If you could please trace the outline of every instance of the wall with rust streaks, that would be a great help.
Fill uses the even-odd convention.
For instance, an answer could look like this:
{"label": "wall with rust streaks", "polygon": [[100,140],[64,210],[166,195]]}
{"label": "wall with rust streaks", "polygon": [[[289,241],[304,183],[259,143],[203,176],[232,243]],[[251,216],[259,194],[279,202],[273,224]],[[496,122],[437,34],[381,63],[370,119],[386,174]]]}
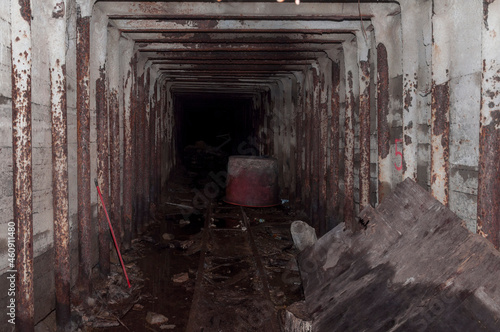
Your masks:
{"label": "wall with rust streaks", "polygon": [[[463,219],[470,230],[482,234],[498,246],[500,223],[498,219],[499,193],[498,65],[500,0],[404,0],[388,3],[375,0],[361,3],[336,2],[305,5],[245,2],[237,6],[226,3],[183,3],[167,2],[142,4],[100,1],[94,9],[92,0],[66,0],[66,62],[68,182],[68,211],[72,286],[76,282],[79,266],[89,270],[97,262],[98,202],[95,187],[86,185],[100,173],[101,187],[106,196],[111,195],[116,227],[122,226],[125,247],[150,221],[149,206],[158,201],[159,192],[180,162],[182,142],[179,90],[193,91],[192,96],[205,89],[217,92],[233,89],[233,94],[246,93],[253,116],[241,119],[250,123],[254,132],[240,149],[278,158],[280,196],[296,209],[299,217],[311,223],[321,235],[344,220],[351,229],[359,226],[355,217],[363,205],[377,205],[397,184],[409,176]],[[33,235],[35,306],[35,321],[54,308],[54,255],[50,65],[49,41],[53,9],[45,0],[30,0],[32,13],[32,91],[31,98],[33,182]],[[0,1],[0,275],[7,271],[7,238],[3,229],[14,218],[13,208],[11,21],[10,8],[13,1]],[[90,26],[90,78],[78,85],[84,50],[77,50],[77,2],[83,27]],[[78,148],[77,106],[90,106],[89,131]],[[78,255],[78,205],[87,226],[85,256]],[[79,185],[78,170],[84,170],[84,187]],[[96,140],[112,130],[110,142]],[[76,94],[89,84],[91,95]],[[404,160],[397,156],[395,140],[403,140],[396,146]],[[0,306],[6,302],[5,294],[0,294]],[[182,14],[186,19],[167,19]],[[358,21],[361,9],[363,22]]]}

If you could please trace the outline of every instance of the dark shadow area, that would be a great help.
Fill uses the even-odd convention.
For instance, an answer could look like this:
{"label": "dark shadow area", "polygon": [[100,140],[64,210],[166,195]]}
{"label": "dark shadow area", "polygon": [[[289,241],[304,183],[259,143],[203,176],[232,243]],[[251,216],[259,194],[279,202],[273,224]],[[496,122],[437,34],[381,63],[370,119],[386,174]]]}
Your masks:
{"label": "dark shadow area", "polygon": [[225,170],[228,156],[238,154],[238,146],[252,134],[254,117],[251,97],[225,94],[182,94],[175,97],[175,112],[178,125],[178,141],[177,146],[183,164],[188,170],[205,173],[205,172]]}
{"label": "dark shadow area", "polygon": [[331,282],[325,295],[315,299],[308,299],[309,310],[313,313],[315,331],[321,332],[346,331],[500,331],[500,322],[493,312],[488,308],[470,291],[459,291],[436,284],[428,283],[413,284],[411,280],[406,283],[392,283],[395,273],[394,268],[388,263],[370,267],[368,262],[363,258],[364,254],[358,253],[353,255],[350,251],[342,254],[336,266],[327,271],[328,279],[336,284],[332,287]]}

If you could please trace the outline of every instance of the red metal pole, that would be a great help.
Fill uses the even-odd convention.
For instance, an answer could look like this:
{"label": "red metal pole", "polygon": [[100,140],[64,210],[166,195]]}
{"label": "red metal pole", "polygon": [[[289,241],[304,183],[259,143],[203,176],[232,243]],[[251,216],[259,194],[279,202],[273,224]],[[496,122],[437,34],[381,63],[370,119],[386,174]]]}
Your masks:
{"label": "red metal pole", "polygon": [[118,255],[122,266],[123,271],[127,281],[128,287],[130,288],[131,286],[122,257],[119,248],[113,229],[107,210],[104,203],[103,197],[99,188],[97,179],[94,179],[95,183],[102,205],[102,206],[106,216],[110,230],[115,246]]}

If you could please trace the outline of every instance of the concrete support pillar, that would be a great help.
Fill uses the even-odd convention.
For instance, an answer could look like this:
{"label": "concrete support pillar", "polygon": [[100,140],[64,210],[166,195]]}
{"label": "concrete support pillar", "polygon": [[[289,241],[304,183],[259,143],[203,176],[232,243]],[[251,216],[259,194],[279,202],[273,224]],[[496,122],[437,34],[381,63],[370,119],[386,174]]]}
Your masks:
{"label": "concrete support pillar", "polygon": [[312,108],[313,80],[311,68],[308,68],[305,73],[304,98],[304,108],[303,110],[304,114],[303,119],[304,141],[304,162],[303,181],[304,179],[303,188],[303,199],[305,211],[310,212],[311,204],[311,191],[312,189],[311,184],[312,180],[311,163],[311,139],[312,133],[311,129],[312,117]]}
{"label": "concrete support pillar", "polygon": [[157,95],[156,102],[157,100],[157,126],[156,130],[155,159],[155,173],[154,178],[156,189],[155,195],[158,207],[161,203],[161,192],[162,187],[161,174],[161,153],[163,130],[164,114],[163,112],[165,100],[162,90],[163,80],[158,79],[158,83],[156,91]]}
{"label": "concrete support pillar", "polygon": [[479,168],[478,211],[478,232],[492,242],[496,248],[500,248],[500,93],[500,56],[498,52],[500,48],[500,22],[498,18],[500,14],[500,1],[484,1],[484,20],[482,28],[482,55],[483,59],[482,88],[480,119]]}
{"label": "concrete support pillar", "polygon": [[166,98],[164,128],[165,133],[162,139],[163,140],[162,147],[162,183],[164,183],[169,179],[172,168],[175,161],[173,158],[174,151],[172,147],[173,143],[172,135],[174,122],[172,115],[173,110],[172,103],[172,95],[171,88],[172,82],[167,79],[166,80],[162,89],[162,93]]}
{"label": "concrete support pillar", "polygon": [[[96,120],[97,142],[97,178],[106,208],[110,209],[109,158],[108,108],[108,104],[106,88],[107,41],[107,16],[98,9],[94,9],[91,27],[91,73],[92,77],[96,77],[95,84],[95,98]],[[105,276],[109,275],[110,271],[110,243],[109,228],[103,205],[99,199],[98,206],[99,246],[99,266],[101,274]]]}
{"label": "concrete support pillar", "polygon": [[356,101],[359,94],[359,86],[357,78],[358,77],[357,50],[356,39],[354,38],[343,43],[345,67],[345,106],[345,149],[344,198],[344,221],[347,228],[354,231],[358,228],[354,214],[354,152],[355,144],[354,139],[354,115],[356,106]]}
{"label": "concrete support pillar", "polygon": [[108,33],[107,52],[108,56],[107,67],[107,94],[109,113],[109,148],[110,154],[109,158],[110,172],[110,184],[108,193],[110,189],[111,197],[109,209],[110,215],[117,241],[121,244],[123,237],[121,213],[121,176],[120,153],[120,121],[119,96],[120,62],[120,49],[119,47],[120,33],[116,28],[108,28]]}
{"label": "concrete support pillar", "polygon": [[[401,173],[398,169],[401,165],[403,156],[396,155],[395,137],[391,136],[391,126],[395,129],[393,123],[397,128],[401,121],[402,101],[401,97],[402,79],[402,56],[401,33],[401,15],[396,13],[377,12],[378,7],[374,9],[374,16],[371,21],[374,28],[375,37],[377,48],[377,119],[378,141],[378,202],[382,201],[385,195],[391,192],[394,184],[401,180]],[[397,151],[400,152],[400,146]],[[398,132],[395,136],[399,136]]]}
{"label": "concrete support pillar", "polygon": [[144,142],[143,146],[144,150],[144,170],[143,176],[141,180],[143,183],[144,204],[143,225],[146,226],[149,224],[150,218],[150,179],[149,177],[151,165],[150,155],[151,145],[150,137],[151,123],[152,118],[151,115],[150,93],[151,79],[151,69],[148,63],[145,74],[144,89],[143,101],[144,107],[144,133],[143,131],[144,139],[143,137]]}
{"label": "concrete support pillar", "polygon": [[291,123],[293,116],[292,95],[292,82],[288,73],[288,75],[282,77],[279,82],[282,87],[282,99],[280,117],[280,136],[281,152],[283,160],[282,176],[284,185],[284,190],[282,190],[283,197],[290,198],[290,195],[295,184],[293,178],[293,174],[291,171],[291,151],[292,147],[291,128]]}
{"label": "concrete support pillar", "polygon": [[51,99],[52,143],[53,210],[54,224],[54,250],[55,254],[54,265],[54,278],[56,286],[56,318],[58,331],[70,331],[71,315],[70,290],[70,249],[69,244],[70,236],[69,231],[68,154],[67,119],[66,72],[66,1],[52,0],[48,5],[50,17],[47,31],[50,35],[49,42],[49,52]]}
{"label": "concrete support pillar", "polygon": [[311,201],[310,216],[312,220],[312,225],[316,230],[317,234],[320,234],[320,226],[321,222],[319,214],[319,206],[320,194],[319,190],[320,174],[320,148],[321,144],[320,137],[320,97],[319,66],[315,63],[312,69],[312,89],[310,119],[311,119],[310,126],[311,139],[310,152],[310,160],[311,164],[310,168],[311,172]]}
{"label": "concrete support pillar", "polygon": [[166,99],[163,93],[163,87],[165,79],[159,77],[158,81],[157,92],[157,119],[156,145],[155,168],[156,194],[157,204],[160,205],[162,201],[161,198],[163,182],[162,181],[162,141],[164,134],[165,113],[165,109]]}
{"label": "concrete support pillar", "polygon": [[329,217],[329,226],[332,227],[339,223],[339,217],[338,219],[340,204],[340,192],[339,188],[340,164],[339,142],[340,138],[339,130],[340,104],[340,80],[341,78],[339,58],[333,60],[332,65],[332,74],[331,103],[329,120],[328,125],[328,139],[330,151],[329,158],[329,163],[327,179],[327,193],[328,197],[327,214]]}
{"label": "concrete support pillar", "polygon": [[328,231],[327,218],[328,194],[327,186],[328,180],[328,155],[329,143],[328,138],[329,110],[332,78],[331,75],[331,60],[326,57],[319,59],[319,107],[318,111],[319,115],[319,126],[318,130],[319,138],[319,164],[318,162],[319,170],[319,203],[318,207],[319,225],[319,235],[323,235]]}
{"label": "concrete support pillar", "polygon": [[273,98],[272,96],[273,105],[273,109],[269,117],[271,125],[271,130],[273,133],[273,138],[275,138],[271,142],[274,148],[273,150],[274,152],[272,156],[276,158],[278,162],[279,176],[279,186],[282,191],[286,191],[286,185],[283,179],[283,166],[284,162],[283,147],[283,137],[282,133],[284,129],[283,107],[283,103],[284,89],[281,79],[277,78],[272,86]]}
{"label": "concrete support pillar", "polygon": [[[134,54],[131,61],[131,112],[130,116],[131,120],[131,154],[132,158],[131,167],[131,178],[133,191],[131,196],[133,213],[132,217],[131,238],[135,238],[138,234],[139,222],[139,198],[138,173],[139,160],[138,159],[139,154],[138,149],[138,145],[139,139],[138,134],[138,119],[139,121],[138,112],[138,84],[139,80],[137,70],[137,54]],[[135,49],[131,52],[134,53]]]}
{"label": "concrete support pillar", "polygon": [[448,27],[452,24],[453,17],[449,14],[450,10],[453,5],[451,1],[438,1],[434,3],[432,22],[433,45],[432,58],[432,80],[431,127],[431,192],[433,196],[443,204],[448,206],[449,202],[449,141],[450,125],[449,121],[450,117],[450,60],[452,55],[449,45],[449,39],[451,38]]}
{"label": "concrete support pillar", "polygon": [[296,198],[294,202],[292,202],[296,208],[303,207],[303,198],[304,192],[303,188],[304,176],[304,142],[305,140],[303,123],[304,119],[304,107],[303,103],[304,97],[304,75],[302,71],[294,73],[297,83],[297,97],[295,107],[295,117],[296,147],[296,190],[295,188]]}
{"label": "concrete support pillar", "polygon": [[91,258],[91,215],[90,176],[90,69],[89,65],[90,53],[90,9],[83,6],[77,8],[77,45],[76,49],[77,57],[76,69],[77,75],[77,169],[78,203],[78,228],[79,250],[79,274],[77,283],[81,289],[81,295],[82,299],[90,295],[91,289],[91,271],[92,267]]}
{"label": "concrete support pillar", "polygon": [[297,128],[295,127],[297,112],[297,100],[298,96],[297,89],[298,84],[296,79],[295,72],[292,72],[287,78],[289,85],[289,92],[287,95],[287,104],[286,115],[288,129],[287,132],[288,160],[287,164],[289,175],[289,196],[288,198],[292,207],[296,199],[297,194],[296,189],[298,166],[296,162],[297,142],[296,132]]}
{"label": "concrete support pillar", "polygon": [[359,136],[360,144],[360,163],[359,178],[360,200],[360,210],[369,205],[370,199],[370,115],[371,111],[370,94],[371,75],[370,70],[370,59],[371,37],[371,32],[366,30],[366,35],[359,30],[356,34],[359,71],[359,110],[360,132]]}
{"label": "concrete support pillar", "polygon": [[33,209],[32,160],[32,132],[31,109],[31,63],[32,59],[31,22],[31,0],[11,0],[11,49],[12,71],[12,117],[13,171],[13,201],[14,221],[16,228],[13,232],[9,231],[9,237],[15,238],[16,248],[15,265],[12,260],[9,267],[10,271],[17,271],[16,280],[16,327],[21,331],[34,331],[33,257]]}
{"label": "concrete support pillar", "polygon": [[382,200],[385,195],[389,193],[391,180],[389,171],[391,166],[389,152],[390,154],[390,138],[389,115],[389,70],[387,50],[383,43],[379,43],[377,47],[377,120],[378,142],[378,203]]}
{"label": "concrete support pillar", "polygon": [[144,193],[145,185],[144,187],[145,167],[145,140],[146,110],[144,102],[145,91],[144,90],[145,73],[144,62],[142,59],[138,59],[137,68],[137,80],[136,82],[137,88],[135,104],[135,119],[136,119],[134,136],[136,140],[135,150],[136,166],[136,175],[135,182],[137,202],[136,205],[136,221],[137,231],[139,234],[143,232],[144,228],[145,200]]}
{"label": "concrete support pillar", "polygon": [[274,89],[275,87],[271,85],[271,88],[267,92],[263,101],[264,105],[265,118],[264,133],[265,140],[263,140],[263,148],[264,154],[270,156],[274,155],[275,151],[275,147],[274,143],[275,139],[275,131],[273,119],[272,115],[274,110],[274,93],[275,93]]}
{"label": "concrete support pillar", "polygon": [[404,99],[403,112],[403,164],[402,168],[403,178],[410,178],[417,182],[417,130],[418,108],[417,102],[418,92],[419,47],[422,47],[422,41],[418,38],[423,35],[417,33],[422,23],[419,13],[421,7],[425,6],[421,4],[413,1],[405,1],[401,2],[403,19],[402,17],[403,67],[403,95]]}
{"label": "concrete support pillar", "polygon": [[149,131],[150,155],[149,159],[150,163],[149,175],[149,193],[150,205],[157,203],[155,195],[157,181],[155,180],[156,150],[156,144],[157,110],[157,77],[151,80],[151,84],[152,88],[150,94],[150,124]]}
{"label": "concrete support pillar", "polygon": [[299,166],[297,180],[297,188],[296,190],[299,195],[297,198],[297,202],[300,208],[304,208],[305,198],[305,181],[306,173],[305,175],[306,163],[305,153],[306,149],[306,134],[305,123],[306,115],[305,111],[306,79],[306,74],[303,70],[298,76],[300,82],[298,91],[299,95],[298,101],[299,105],[296,121],[297,131],[297,161]]}

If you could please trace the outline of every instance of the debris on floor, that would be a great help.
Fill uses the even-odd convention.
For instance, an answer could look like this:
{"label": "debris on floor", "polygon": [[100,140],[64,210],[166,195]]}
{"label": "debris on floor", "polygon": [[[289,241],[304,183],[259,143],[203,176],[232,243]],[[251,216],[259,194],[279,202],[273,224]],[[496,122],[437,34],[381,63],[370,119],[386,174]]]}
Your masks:
{"label": "debris on floor", "polygon": [[163,239],[167,241],[173,240],[176,237],[173,235],[168,233],[164,233],[162,236]]}
{"label": "debris on floor", "polygon": [[304,301],[300,301],[295,303],[288,307],[283,312],[284,317],[282,317],[284,329],[282,330],[290,332],[312,332],[312,322],[309,315]]}
{"label": "debris on floor", "polygon": [[180,273],[175,275],[172,277],[172,281],[175,283],[183,283],[189,280],[189,276],[187,272],[183,272],[185,273]]}
{"label": "debris on floor", "polygon": [[146,316],[146,320],[149,324],[153,325],[162,324],[168,322],[168,318],[163,315],[152,312],[148,312]]}
{"label": "debris on floor", "polygon": [[291,235],[294,243],[297,249],[301,251],[308,247],[313,245],[317,240],[315,229],[306,223],[302,221],[294,221],[291,225]]}
{"label": "debris on floor", "polygon": [[201,324],[207,332],[216,326],[218,331],[279,331],[279,314],[294,302],[303,300],[302,284],[297,266],[296,256],[299,251],[294,247],[290,232],[290,224],[295,217],[280,207],[268,208],[243,208],[222,202],[219,197],[212,201],[209,214],[208,206],[194,210],[185,208],[193,201],[193,191],[189,189],[204,183],[205,179],[194,172],[187,172],[170,182],[163,198],[164,203],[154,207],[153,222],[144,234],[134,240],[131,249],[122,254],[131,280],[132,289],[128,289],[117,260],[112,266],[113,272],[109,278],[96,277],[92,299],[73,308],[79,316],[80,331],[98,332],[103,331],[189,331],[191,323]]}
{"label": "debris on floor", "polygon": [[[300,276],[296,267],[295,255],[299,252],[294,248],[290,233],[290,218],[278,208],[245,208],[223,204],[217,204],[210,208],[203,232],[204,236],[193,304],[191,308],[187,331],[198,331],[202,328],[211,331],[279,331],[278,311],[303,298]],[[258,223],[256,215],[265,216],[266,224]]]}
{"label": "debris on floor", "polygon": [[346,331],[500,331],[500,289],[498,282],[500,271],[500,254],[491,243],[479,235],[470,233],[458,217],[410,179],[406,179],[375,209],[368,207],[359,214],[367,229],[355,234],[343,230],[343,226],[339,225],[319,239],[316,243],[299,254],[299,264],[303,281],[308,318],[312,320],[312,331],[319,332]]}
{"label": "debris on floor", "polygon": [[144,245],[139,241],[134,241],[132,249],[123,254],[124,261],[128,263],[126,266],[132,287],[128,288],[127,283],[122,273],[120,264],[111,264],[111,274],[106,278],[99,277],[97,272],[93,282],[93,294],[83,303],[72,305],[73,318],[81,330],[87,331],[90,327],[99,329],[123,326],[127,328],[121,320],[131,309],[137,310],[138,302],[151,296],[142,292],[144,285],[143,275],[136,262],[142,257],[141,253],[144,249]]}

